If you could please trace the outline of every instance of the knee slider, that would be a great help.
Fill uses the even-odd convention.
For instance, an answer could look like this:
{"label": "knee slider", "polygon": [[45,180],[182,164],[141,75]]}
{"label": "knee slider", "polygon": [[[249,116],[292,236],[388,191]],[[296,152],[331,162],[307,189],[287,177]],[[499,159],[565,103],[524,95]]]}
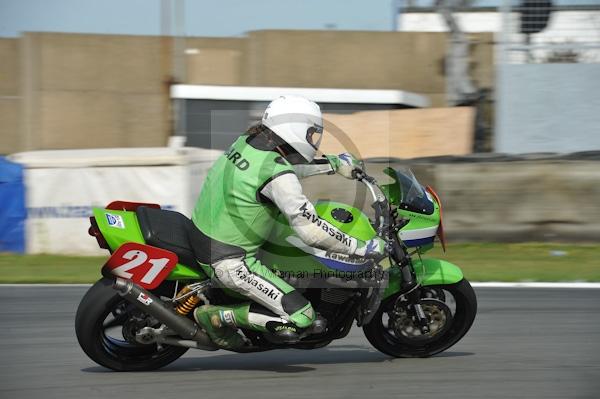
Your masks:
{"label": "knee slider", "polygon": [[236,260],[224,260],[214,265],[215,277],[222,285],[226,287],[237,291],[244,288],[244,282],[238,275],[237,269],[242,268],[246,268],[242,261]]}

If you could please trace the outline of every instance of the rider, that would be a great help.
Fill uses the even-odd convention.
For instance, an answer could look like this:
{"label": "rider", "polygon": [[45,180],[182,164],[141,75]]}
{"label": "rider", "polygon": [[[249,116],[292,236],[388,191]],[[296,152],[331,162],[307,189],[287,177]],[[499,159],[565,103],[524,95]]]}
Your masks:
{"label": "rider", "polygon": [[337,173],[352,180],[354,169],[360,169],[360,164],[350,153],[314,159],[324,130],[319,105],[302,97],[287,95],[276,99],[269,104],[259,124],[251,128],[234,142],[230,149],[219,158],[209,172],[194,210],[192,220],[199,230],[205,255],[197,260],[219,284],[254,301],[225,306],[204,305],[194,312],[195,319],[218,346],[232,350],[245,344],[242,337],[237,331],[238,327],[275,334],[281,341],[292,342],[298,340],[299,334],[313,323],[315,316],[312,306],[300,293],[262,264],[256,257],[257,250],[266,240],[275,223],[275,218],[279,212],[285,215],[290,225],[305,244],[333,252],[364,257],[377,257],[384,253],[385,242],[377,237],[366,242],[346,235],[318,216],[312,204],[303,193],[299,178],[322,173]]}

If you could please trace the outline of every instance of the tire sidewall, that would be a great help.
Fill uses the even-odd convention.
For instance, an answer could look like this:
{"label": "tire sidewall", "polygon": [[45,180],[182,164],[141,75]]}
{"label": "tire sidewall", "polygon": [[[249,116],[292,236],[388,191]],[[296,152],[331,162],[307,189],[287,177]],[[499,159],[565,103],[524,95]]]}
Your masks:
{"label": "tire sidewall", "polygon": [[446,350],[458,342],[470,329],[474,321],[477,311],[477,301],[474,291],[469,283],[465,278],[457,283],[448,285],[428,286],[428,288],[439,288],[448,291],[454,296],[456,303],[456,310],[450,327],[439,339],[434,342],[423,347],[393,344],[386,338],[384,328],[381,322],[382,315],[386,304],[396,300],[397,295],[387,298],[381,305],[371,322],[363,327],[364,332],[366,337],[373,346],[380,351],[391,356],[398,357],[428,357]]}
{"label": "tire sidewall", "polygon": [[113,309],[116,304],[123,300],[112,287],[113,279],[102,278],[93,285],[85,294],[78,307],[75,319],[75,331],[80,346],[88,357],[100,365],[116,371],[144,371],[157,369],[170,363],[182,356],[189,349],[181,347],[169,347],[168,352],[159,358],[136,362],[125,362],[110,354],[104,346],[101,338],[104,316]]}

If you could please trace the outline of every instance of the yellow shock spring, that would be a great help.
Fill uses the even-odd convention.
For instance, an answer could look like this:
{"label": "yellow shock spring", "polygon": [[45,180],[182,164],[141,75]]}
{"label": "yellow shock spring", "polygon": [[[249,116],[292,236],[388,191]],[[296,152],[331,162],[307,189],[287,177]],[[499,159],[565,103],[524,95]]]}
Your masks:
{"label": "yellow shock spring", "polygon": [[185,316],[186,315],[196,307],[200,301],[199,297],[195,295],[192,295],[184,300],[180,303],[178,304],[176,308],[176,312],[183,316]]}

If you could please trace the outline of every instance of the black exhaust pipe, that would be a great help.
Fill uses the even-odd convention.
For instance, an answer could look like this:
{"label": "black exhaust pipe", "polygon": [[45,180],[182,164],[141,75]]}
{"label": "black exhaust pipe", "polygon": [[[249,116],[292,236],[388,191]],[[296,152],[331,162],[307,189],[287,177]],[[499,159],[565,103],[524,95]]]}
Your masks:
{"label": "black exhaust pipe", "polygon": [[160,299],[148,291],[129,280],[117,278],[112,287],[126,300],[144,312],[152,316],[185,339],[195,341],[206,350],[217,350],[218,348],[210,339],[199,327],[198,325],[189,319],[178,314]]}

